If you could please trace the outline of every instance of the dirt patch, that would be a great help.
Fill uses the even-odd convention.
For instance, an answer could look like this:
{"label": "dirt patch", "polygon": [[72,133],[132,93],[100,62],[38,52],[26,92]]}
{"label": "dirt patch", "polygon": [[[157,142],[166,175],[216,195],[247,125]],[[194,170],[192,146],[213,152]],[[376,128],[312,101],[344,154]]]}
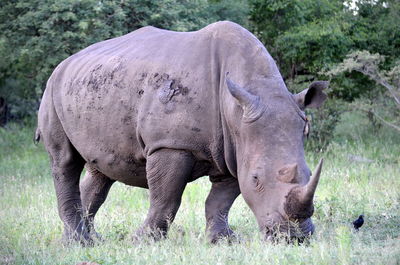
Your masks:
{"label": "dirt patch", "polygon": [[87,80],[87,87],[88,91],[93,91],[97,92],[101,89],[103,90],[109,87],[115,87],[120,88],[124,87],[124,78],[126,71],[126,63],[124,59],[120,57],[112,57],[104,64],[98,64],[94,66],[90,72],[89,76]]}
{"label": "dirt patch", "polygon": [[184,87],[179,79],[170,78],[169,74],[164,74],[160,75],[155,73],[155,77],[153,85],[152,85],[154,89],[159,90],[158,94],[160,102],[164,104],[166,104],[173,99],[173,97],[177,96],[178,95],[186,96],[190,90],[186,87]]}

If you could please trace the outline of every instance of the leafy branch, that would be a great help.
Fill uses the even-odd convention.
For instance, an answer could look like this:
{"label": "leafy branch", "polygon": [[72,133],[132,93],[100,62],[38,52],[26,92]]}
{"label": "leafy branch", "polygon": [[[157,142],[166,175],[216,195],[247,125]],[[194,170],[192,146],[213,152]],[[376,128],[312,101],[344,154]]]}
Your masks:
{"label": "leafy branch", "polygon": [[[356,51],[347,55],[345,60],[324,73],[329,76],[336,76],[342,73],[347,72],[357,71],[367,76],[378,84],[384,87],[388,92],[388,93],[393,100],[398,111],[400,111],[400,61],[398,61],[394,67],[388,71],[382,70],[380,69],[380,65],[384,62],[385,58],[379,54],[372,54],[368,51]],[[375,111],[358,106],[357,109],[367,112],[373,115],[382,123],[400,132],[400,127],[393,122],[391,122],[385,119]],[[394,120],[400,118],[394,114]],[[384,108],[384,106],[379,106],[380,108]]]}

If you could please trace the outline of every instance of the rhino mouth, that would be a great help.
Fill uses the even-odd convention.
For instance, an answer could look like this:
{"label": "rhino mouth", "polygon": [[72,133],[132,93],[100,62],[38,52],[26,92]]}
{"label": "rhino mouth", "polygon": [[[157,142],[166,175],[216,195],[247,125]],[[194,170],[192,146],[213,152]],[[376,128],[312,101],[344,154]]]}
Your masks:
{"label": "rhino mouth", "polygon": [[312,235],[315,230],[314,224],[312,223],[311,218],[307,218],[301,222],[295,222],[289,221],[281,223],[274,223],[272,226],[270,221],[264,228],[264,238],[266,241],[275,242],[285,241],[289,243],[300,242],[298,243],[303,243],[305,239]]}

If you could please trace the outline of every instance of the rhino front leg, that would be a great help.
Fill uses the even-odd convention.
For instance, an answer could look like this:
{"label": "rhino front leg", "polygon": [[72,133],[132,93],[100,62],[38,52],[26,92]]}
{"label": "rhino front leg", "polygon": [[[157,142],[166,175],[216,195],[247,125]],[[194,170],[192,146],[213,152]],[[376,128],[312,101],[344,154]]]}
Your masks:
{"label": "rhino front leg", "polygon": [[107,197],[109,191],[112,185],[115,181],[109,178],[100,172],[93,168],[87,165],[86,168],[86,173],[84,178],[80,184],[80,188],[84,220],[87,233],[93,238],[101,239],[101,236],[95,231],[94,226],[94,218],[98,210],[105,201]]}
{"label": "rhino front leg", "polygon": [[181,202],[181,197],[193,167],[194,160],[191,154],[185,151],[165,149],[162,149],[148,156],[146,164],[146,169],[150,198],[150,207],[145,221],[141,228],[136,232],[133,239],[136,241],[143,237],[149,237],[155,240],[158,240],[166,236],[169,226],[174,219]]}
{"label": "rhino front leg", "polygon": [[220,239],[225,237],[230,238],[234,237],[234,233],[230,228],[228,222],[228,214],[231,207],[234,201],[240,193],[239,185],[237,179],[229,176],[227,177],[216,177],[210,176],[210,180],[212,183],[212,187],[206,201],[206,209],[205,207],[207,225],[206,226],[206,230],[208,238],[211,243],[216,243]]}

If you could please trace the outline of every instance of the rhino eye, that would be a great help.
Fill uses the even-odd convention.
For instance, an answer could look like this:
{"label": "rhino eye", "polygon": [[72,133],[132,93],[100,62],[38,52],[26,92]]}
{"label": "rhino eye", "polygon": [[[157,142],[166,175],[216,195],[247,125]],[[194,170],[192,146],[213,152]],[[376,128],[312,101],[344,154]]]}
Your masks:
{"label": "rhino eye", "polygon": [[262,184],[260,183],[258,175],[252,175],[252,179],[255,186],[255,190],[259,192],[263,192],[264,190],[264,188]]}
{"label": "rhino eye", "polygon": [[251,176],[253,184],[257,187],[259,183],[259,178],[257,174],[255,174]]}

